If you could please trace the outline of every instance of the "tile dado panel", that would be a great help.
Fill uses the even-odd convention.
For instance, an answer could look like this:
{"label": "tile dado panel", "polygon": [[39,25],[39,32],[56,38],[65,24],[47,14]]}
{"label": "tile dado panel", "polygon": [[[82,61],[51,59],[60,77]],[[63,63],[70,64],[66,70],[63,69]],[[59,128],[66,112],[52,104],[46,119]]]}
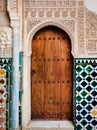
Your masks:
{"label": "tile dado panel", "polygon": [[12,99],[12,76],[11,78],[12,74],[12,59],[9,58],[9,59],[0,58],[0,130],[9,130],[9,129],[11,125],[11,115],[10,111],[11,113]]}
{"label": "tile dado panel", "polygon": [[75,71],[75,129],[78,130],[97,130],[97,59],[75,59],[75,63],[74,67]]}

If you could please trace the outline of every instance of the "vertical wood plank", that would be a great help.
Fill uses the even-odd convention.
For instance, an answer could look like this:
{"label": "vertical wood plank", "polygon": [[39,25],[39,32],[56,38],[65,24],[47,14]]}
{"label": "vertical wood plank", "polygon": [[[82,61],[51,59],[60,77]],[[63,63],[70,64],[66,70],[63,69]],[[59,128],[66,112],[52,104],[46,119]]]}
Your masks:
{"label": "vertical wood plank", "polygon": [[53,75],[53,70],[52,66],[53,66],[52,58],[53,54],[52,47],[52,43],[50,39],[53,34],[51,31],[52,30],[46,29],[45,32],[45,38],[44,36],[45,40],[45,46],[44,44],[45,48],[45,53],[44,51],[45,55],[45,74],[44,75],[45,79],[44,79],[46,83],[45,84],[45,90],[44,88],[45,94],[45,109],[44,107],[45,111],[45,118],[47,119],[51,119],[52,117],[52,97],[53,99],[52,90],[52,80],[53,76],[52,73]]}
{"label": "vertical wood plank", "polygon": [[56,28],[54,31],[53,29],[53,38],[54,36],[55,40],[53,40],[52,49],[53,47],[53,60],[54,58],[53,63],[53,82],[54,80],[53,87],[53,110],[52,108],[53,114],[53,119],[58,119],[56,120],[60,119],[60,82],[59,78],[60,70],[60,65],[59,61],[60,63],[59,50],[59,43],[60,45],[59,39],[60,35],[59,37],[59,32]]}
{"label": "vertical wood plank", "polygon": [[72,97],[71,99],[72,95],[72,57],[70,51],[70,43],[68,41],[66,36],[62,35],[61,37],[60,44],[60,58],[62,59],[60,63],[60,70],[61,68],[60,72],[61,71],[60,75],[61,85],[60,83],[61,99],[60,97],[61,101],[59,102],[61,102],[60,109],[61,107],[60,114],[60,119],[66,119],[71,120],[72,116]]}
{"label": "vertical wood plank", "polygon": [[43,116],[44,100],[44,82],[43,84],[44,78],[44,43],[42,38],[43,36],[43,32],[40,32],[42,33],[38,33],[37,36],[36,34],[32,42],[32,67],[31,71],[32,83],[32,95],[31,93],[32,97],[32,109],[31,107],[32,113],[32,118],[36,118],[34,119],[38,118],[38,119],[42,117]]}

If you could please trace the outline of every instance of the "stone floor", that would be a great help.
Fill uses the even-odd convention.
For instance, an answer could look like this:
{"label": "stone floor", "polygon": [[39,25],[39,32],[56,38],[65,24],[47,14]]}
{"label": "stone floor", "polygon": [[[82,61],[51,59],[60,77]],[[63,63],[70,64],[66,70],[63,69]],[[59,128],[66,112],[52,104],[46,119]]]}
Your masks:
{"label": "stone floor", "polygon": [[28,127],[28,128],[25,129],[29,130],[74,130],[74,127],[72,122],[68,121],[31,121]]}

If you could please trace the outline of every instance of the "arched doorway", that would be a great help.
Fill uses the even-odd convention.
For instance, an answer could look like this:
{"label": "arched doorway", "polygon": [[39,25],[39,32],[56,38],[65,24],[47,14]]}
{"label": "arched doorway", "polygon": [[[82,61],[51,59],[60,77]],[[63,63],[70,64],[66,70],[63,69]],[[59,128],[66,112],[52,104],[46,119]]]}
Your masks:
{"label": "arched doorway", "polygon": [[56,27],[52,26],[47,26],[38,31],[34,36],[32,42],[32,49],[31,68],[31,118],[34,119],[50,119],[59,120],[61,119],[72,120],[73,110],[73,75],[73,67],[71,51],[71,42],[69,37],[67,33],[60,29]]}

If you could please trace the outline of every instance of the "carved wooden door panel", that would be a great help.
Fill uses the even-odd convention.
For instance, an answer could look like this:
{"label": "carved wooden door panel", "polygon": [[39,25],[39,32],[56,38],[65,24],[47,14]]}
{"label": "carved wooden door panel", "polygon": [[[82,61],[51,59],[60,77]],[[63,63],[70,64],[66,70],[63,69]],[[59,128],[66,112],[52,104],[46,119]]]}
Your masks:
{"label": "carved wooden door panel", "polygon": [[72,86],[72,57],[70,48],[70,41],[69,37],[66,33],[59,29],[52,26],[50,26],[42,29],[36,33],[32,41],[32,49],[31,68],[31,82],[32,80],[31,89],[31,118],[34,119],[63,119],[72,120],[72,99],[73,90]]}

